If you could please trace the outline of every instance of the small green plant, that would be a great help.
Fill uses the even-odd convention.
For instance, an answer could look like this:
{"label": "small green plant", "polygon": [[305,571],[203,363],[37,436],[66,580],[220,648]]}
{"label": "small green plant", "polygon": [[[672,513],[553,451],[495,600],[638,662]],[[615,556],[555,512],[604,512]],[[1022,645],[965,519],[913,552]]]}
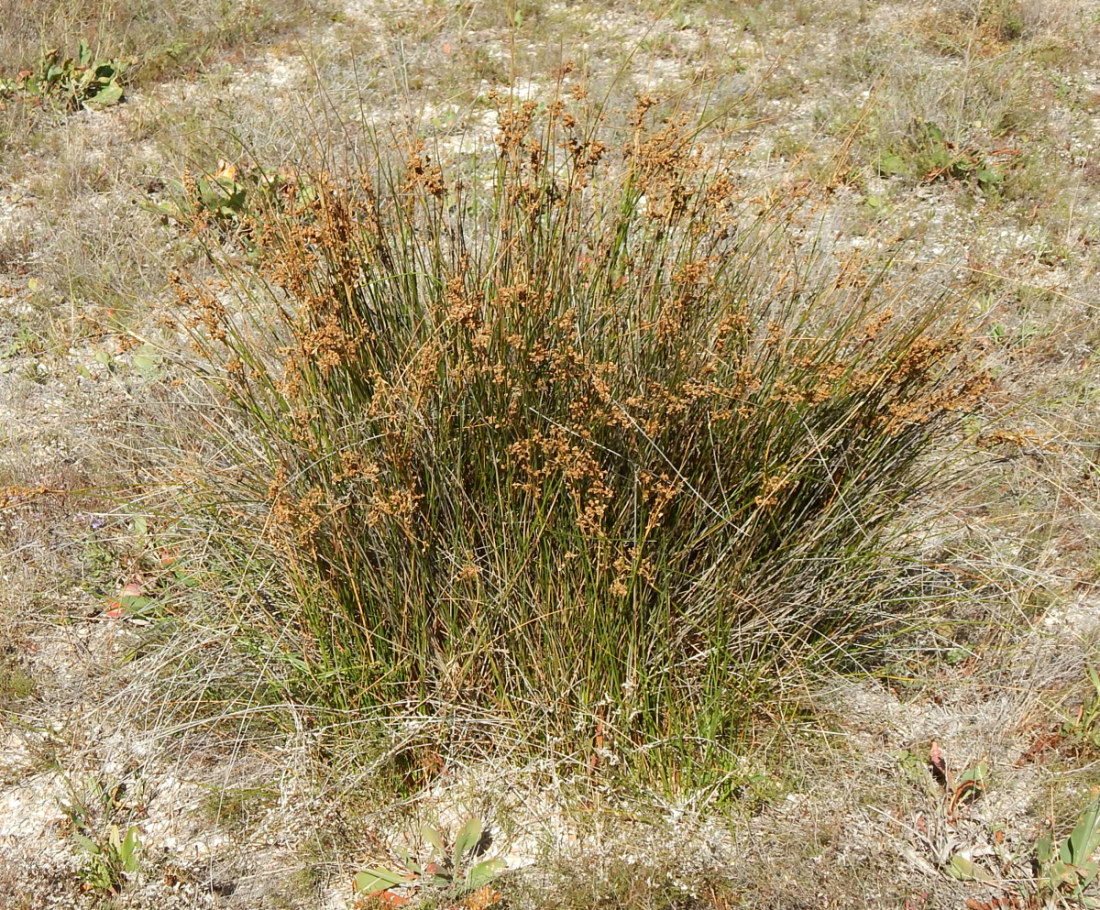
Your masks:
{"label": "small green plant", "polygon": [[124,99],[123,80],[131,64],[120,59],[96,60],[86,41],[81,39],[76,58],[63,56],[59,49],[52,49],[43,54],[36,70],[23,70],[15,80],[0,81],[0,94],[36,96],[41,100],[54,99],[63,104],[67,110],[74,111],[87,107],[97,109],[117,104]]}
{"label": "small green plant", "polygon": [[21,324],[16,327],[15,336],[6,346],[0,348],[0,360],[14,358],[20,355],[37,355],[44,352],[45,347],[40,336],[25,324]]}
{"label": "small green plant", "polygon": [[180,181],[168,181],[169,197],[168,201],[146,205],[147,209],[158,213],[173,221],[186,222],[197,217],[204,217],[209,220],[236,221],[244,212],[249,186],[246,175],[240,175],[237,168],[222,162],[216,172],[197,176],[187,175]]}
{"label": "small green plant", "polygon": [[313,198],[314,188],[289,170],[271,170],[258,165],[241,167],[222,161],[215,172],[196,175],[186,173],[181,180],[171,179],[163,181],[165,199],[142,201],[140,207],[162,217],[164,221],[192,230],[214,227],[225,233],[241,229],[249,214],[255,214],[257,208],[279,207],[283,204],[308,204]]}
{"label": "small green plant", "polygon": [[5,655],[0,654],[0,709],[8,703],[13,703],[29,697],[37,691],[36,681],[20,667],[8,665]]}
{"label": "small green plant", "polygon": [[240,827],[247,822],[250,814],[262,808],[270,806],[277,793],[268,787],[248,787],[244,788],[214,788],[203,800],[203,811],[206,816],[220,826],[226,828]]}
{"label": "small green plant", "polygon": [[452,848],[448,850],[440,834],[436,829],[426,826],[421,830],[422,837],[432,849],[431,861],[423,865],[406,852],[401,856],[406,872],[396,872],[383,868],[372,868],[358,873],[354,878],[356,891],[366,894],[380,893],[396,885],[411,885],[416,888],[438,890],[448,899],[453,900],[484,888],[505,868],[505,861],[499,858],[475,861],[484,849],[484,829],[480,820],[472,817],[455,838]]}
{"label": "small green plant", "polygon": [[983,191],[993,191],[1004,181],[1004,172],[986,160],[979,150],[964,147],[948,139],[942,128],[933,121],[913,121],[905,143],[901,148],[887,151],[878,158],[875,166],[880,176],[912,176],[926,183],[941,180],[974,180]]}
{"label": "small green plant", "polygon": [[140,863],[139,857],[140,845],[137,826],[130,824],[124,835],[115,821],[122,813],[143,812],[143,787],[140,780],[128,781],[107,776],[91,779],[78,788],[62,773],[62,778],[69,790],[70,800],[61,803],[60,808],[66,818],[76,847],[84,856],[81,878],[86,889],[104,893],[119,893],[128,877],[137,873]]}
{"label": "small green plant", "polygon": [[1100,674],[1093,666],[1089,666],[1086,671],[1093,690],[1082,704],[1076,717],[1063,725],[1062,734],[1076,741],[1085,747],[1100,748],[1100,688]]}
{"label": "small green plant", "polygon": [[80,876],[87,887],[98,892],[119,892],[128,876],[136,874],[140,866],[139,852],[140,848],[137,826],[130,826],[123,836],[116,824],[110,824],[105,836],[97,836],[74,831],[73,837],[81,851],[85,854],[85,862]]}
{"label": "small green plant", "polygon": [[1036,843],[1035,856],[1038,867],[1037,880],[1040,896],[1052,899],[1071,899],[1088,908],[1100,907],[1100,900],[1083,895],[1084,890],[1095,880],[1100,869],[1092,857],[1100,844],[1100,801],[1096,801],[1081,814],[1074,829],[1060,844],[1056,844],[1051,834],[1045,835]]}

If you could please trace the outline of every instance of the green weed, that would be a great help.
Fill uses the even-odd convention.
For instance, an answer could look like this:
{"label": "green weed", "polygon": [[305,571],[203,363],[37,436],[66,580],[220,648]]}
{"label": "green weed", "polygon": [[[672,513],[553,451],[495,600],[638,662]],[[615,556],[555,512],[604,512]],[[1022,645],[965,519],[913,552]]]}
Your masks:
{"label": "green weed", "polygon": [[39,62],[56,55],[55,64],[64,65],[64,54],[46,49],[65,47],[80,35],[96,61],[126,61],[133,66],[129,76],[142,83],[207,66],[228,50],[272,36],[308,19],[322,4],[267,0],[240,4],[214,0],[195,0],[186,4],[159,3],[146,0],[102,0],[93,4],[82,0],[0,0],[0,19],[5,26],[0,35],[0,80],[7,76],[9,86],[19,78],[14,74],[30,70],[36,79]]}
{"label": "green weed", "polygon": [[1081,814],[1074,828],[1066,838],[1059,843],[1050,835],[1045,835],[1036,843],[1035,858],[1038,865],[1037,885],[1040,898],[1050,902],[1071,900],[1083,907],[1098,907],[1100,902],[1082,893],[1097,877],[1098,867],[1092,856],[1100,846],[1100,803],[1094,803]]}
{"label": "green weed", "polygon": [[[383,868],[372,868],[356,874],[354,881],[356,890],[364,894],[375,894],[399,885],[411,885],[416,889],[440,892],[449,903],[485,888],[503,869],[506,863],[499,859],[478,859],[484,848],[485,834],[481,821],[475,818],[469,820],[455,837],[449,850],[438,830],[427,826],[422,829],[422,837],[432,850],[432,857],[428,863],[422,864],[409,854],[402,856],[405,872],[399,873]],[[488,906],[500,899],[498,894],[495,899],[482,905]]]}
{"label": "green weed", "polygon": [[123,836],[117,825],[111,824],[103,836],[94,836],[74,831],[73,837],[86,859],[80,876],[88,887],[98,892],[119,892],[128,877],[137,873],[140,868],[140,845],[137,826],[130,826]]}
{"label": "green weed", "polygon": [[1004,171],[989,161],[977,150],[960,148],[957,144],[948,140],[942,128],[934,122],[913,122],[905,146],[899,150],[886,152],[876,161],[876,169],[881,176],[909,175],[927,183],[939,180],[973,180],[985,192],[996,190],[1004,181]]}
{"label": "green weed", "polygon": [[125,781],[96,779],[79,791],[65,778],[70,791],[70,801],[60,806],[71,826],[71,835],[84,860],[80,875],[85,887],[100,893],[119,893],[127,881],[139,872],[141,847],[137,825],[129,826],[124,835],[116,823],[106,821],[111,815],[125,808],[134,809],[133,799],[141,800],[139,785],[137,794],[131,793],[131,787]]}
{"label": "green weed", "polygon": [[63,56],[59,49],[47,50],[34,70],[24,70],[15,80],[0,80],[0,95],[24,95],[37,97],[41,102],[55,101],[71,112],[84,108],[103,108],[119,103],[124,97],[123,82],[131,63],[118,59],[106,60],[95,58],[87,43],[81,39],[76,57]]}

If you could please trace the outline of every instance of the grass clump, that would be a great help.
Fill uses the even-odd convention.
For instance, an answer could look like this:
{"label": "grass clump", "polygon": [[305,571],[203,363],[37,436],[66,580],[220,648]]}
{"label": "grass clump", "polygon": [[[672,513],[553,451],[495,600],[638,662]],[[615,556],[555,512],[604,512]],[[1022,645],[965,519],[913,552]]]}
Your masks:
{"label": "grass clump", "polygon": [[127,58],[135,65],[130,77],[143,83],[176,74],[196,71],[231,50],[277,34],[305,21],[317,10],[317,4],[270,0],[262,2],[227,3],[222,0],[200,0],[185,4],[137,0],[73,0],[0,0],[0,15],[5,26],[0,33],[0,79],[14,79],[19,71],[48,72],[51,65],[59,66],[75,49],[74,36],[82,36],[93,57],[102,63],[113,57]]}
{"label": "grass clump", "polygon": [[892,516],[928,479],[926,454],[983,392],[987,379],[968,361],[964,332],[940,301],[910,301],[888,286],[885,268],[827,270],[805,240],[806,205],[753,199],[733,175],[734,158],[705,152],[683,120],[652,121],[653,99],[644,96],[618,129],[559,100],[547,107],[500,98],[495,150],[446,172],[415,142],[403,164],[380,154],[349,180],[324,172],[284,184],[273,206],[242,218],[238,235],[248,253],[224,252],[224,228],[211,224],[211,251],[223,270],[219,282],[176,282],[180,311],[223,401],[215,456],[203,466],[206,501],[216,507],[223,551],[246,582],[265,589],[250,623],[265,625],[322,699],[342,707],[460,701],[514,717],[603,754],[657,757],[659,744],[713,765],[716,739],[735,737],[749,691],[767,669],[874,636],[881,608],[868,591],[884,577],[880,553]]}

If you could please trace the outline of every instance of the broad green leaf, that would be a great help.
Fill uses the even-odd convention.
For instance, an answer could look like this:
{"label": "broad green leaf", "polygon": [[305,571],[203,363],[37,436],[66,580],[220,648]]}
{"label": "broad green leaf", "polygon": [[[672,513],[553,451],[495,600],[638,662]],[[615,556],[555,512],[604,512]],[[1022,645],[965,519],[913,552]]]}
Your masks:
{"label": "broad green leaf", "polygon": [[976,785],[979,789],[984,790],[989,776],[989,767],[987,763],[983,761],[967,768],[958,778],[956,782],[956,788],[960,789],[965,785],[969,783]]}
{"label": "broad green leaf", "polygon": [[938,143],[944,143],[945,135],[942,129],[935,122],[927,121],[925,126],[928,136],[934,141]]}
{"label": "broad green leaf", "polygon": [[437,830],[429,826],[424,826],[421,831],[421,834],[425,842],[426,842],[440,853],[445,855],[446,850],[441,836]]}
{"label": "broad green leaf", "polygon": [[79,846],[86,852],[91,855],[98,855],[101,850],[100,846],[86,836],[75,831],[72,836]]}
{"label": "broad green leaf", "polygon": [[159,366],[161,359],[158,355],[150,353],[136,353],[133,358],[133,364],[136,369],[143,373],[151,373]]}
{"label": "broad green leaf", "polygon": [[138,830],[136,826],[131,826],[128,830],[119,850],[119,855],[122,860],[124,870],[129,873],[135,873],[138,869],[139,863],[137,853],[139,847]]}
{"label": "broad green leaf", "polygon": [[380,868],[374,868],[357,873],[354,877],[354,884],[357,891],[367,894],[375,893],[405,882],[405,876]]}
{"label": "broad green leaf", "polygon": [[95,108],[101,108],[111,106],[118,103],[122,100],[124,92],[123,88],[116,83],[110,83],[84,102],[87,106]]}
{"label": "broad green leaf", "polygon": [[199,586],[201,583],[199,578],[193,575],[178,570],[173,573],[176,582],[188,588]]}
{"label": "broad green leaf", "polygon": [[236,185],[236,187],[228,196],[224,206],[231,210],[231,212],[236,213],[243,211],[246,201],[247,191],[245,187]]}
{"label": "broad green leaf", "polygon": [[1050,862],[1054,856],[1054,848],[1053,841],[1050,835],[1045,835],[1036,842],[1036,858],[1040,864],[1044,865]]}
{"label": "broad green leaf", "polygon": [[877,168],[880,173],[891,176],[901,175],[907,172],[907,166],[905,160],[897,154],[892,152],[888,152],[878,158]]}
{"label": "broad green leaf", "polygon": [[961,881],[971,881],[975,878],[973,863],[960,854],[956,854],[951,858],[945,870],[954,878]]}
{"label": "broad green leaf", "polygon": [[951,876],[960,881],[980,881],[987,882],[989,877],[982,869],[961,853],[957,853],[951,859],[945,869]]}
{"label": "broad green leaf", "polygon": [[484,861],[473,866],[467,871],[466,880],[466,887],[470,890],[476,890],[486,884],[498,875],[506,866],[505,860],[497,858]]}
{"label": "broad green leaf", "polygon": [[946,147],[940,146],[936,146],[932,151],[929,157],[932,169],[939,170],[951,167],[955,161],[953,154]]}
{"label": "broad green leaf", "polygon": [[482,832],[482,822],[476,818],[471,818],[456,837],[454,847],[454,866],[459,866],[466,853],[474,848],[480,839]]}
{"label": "broad green leaf", "polygon": [[1082,865],[1089,860],[1092,854],[1100,845],[1100,800],[1083,812],[1079,819],[1077,824],[1062,846],[1061,857],[1065,862],[1078,866]]}
{"label": "broad green leaf", "polygon": [[153,599],[147,596],[141,595],[120,595],[115,599],[119,606],[123,607],[128,614],[134,614],[141,613],[153,603]]}

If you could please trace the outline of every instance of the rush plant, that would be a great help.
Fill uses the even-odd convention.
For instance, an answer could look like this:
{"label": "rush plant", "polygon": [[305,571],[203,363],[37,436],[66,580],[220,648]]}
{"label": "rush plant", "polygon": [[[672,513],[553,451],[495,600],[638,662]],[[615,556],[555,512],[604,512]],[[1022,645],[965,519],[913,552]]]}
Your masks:
{"label": "rush plant", "polygon": [[225,407],[200,483],[236,577],[265,579],[250,625],[276,630],[314,696],[346,708],[414,701],[455,701],[538,720],[538,729],[575,738],[600,754],[657,756],[661,750],[631,748],[670,743],[706,762],[715,741],[735,734],[748,691],[766,672],[825,653],[838,660],[882,633],[885,538],[900,507],[924,486],[936,461],[931,455],[987,386],[968,356],[967,333],[944,300],[915,297],[887,265],[854,259],[829,269],[813,243],[812,199],[759,197],[735,178],[737,158],[707,148],[683,120],[655,118],[653,98],[643,96],[617,129],[586,111],[579,92],[545,107],[500,97],[495,150],[444,169],[414,140],[401,162],[381,149],[350,178],[317,169],[309,193],[243,218],[250,254],[245,258],[209,238],[221,279],[203,283],[176,278],[176,308]]}

